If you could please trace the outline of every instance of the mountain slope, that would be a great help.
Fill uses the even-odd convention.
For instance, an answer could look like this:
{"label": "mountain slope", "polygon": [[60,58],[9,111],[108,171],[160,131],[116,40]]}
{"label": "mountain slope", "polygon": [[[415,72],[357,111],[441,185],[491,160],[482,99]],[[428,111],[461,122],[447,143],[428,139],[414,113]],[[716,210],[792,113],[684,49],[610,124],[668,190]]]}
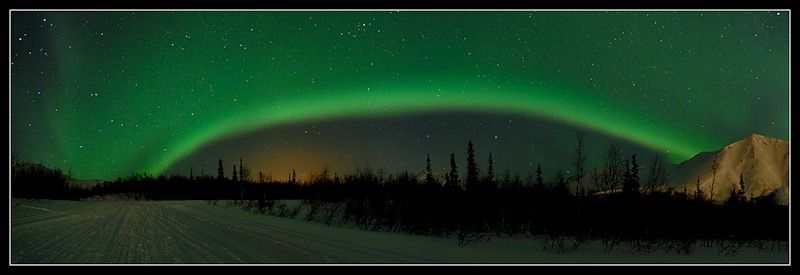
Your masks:
{"label": "mountain slope", "polygon": [[719,168],[715,179],[713,200],[718,201],[724,201],[728,199],[732,188],[738,188],[740,174],[744,176],[746,194],[748,198],[764,196],[776,192],[776,200],[782,204],[787,204],[789,197],[788,187],[789,159],[789,141],[753,134],[744,139],[729,145],[716,152],[703,152],[675,167],[671,174],[677,190],[683,190],[684,185],[689,193],[693,193],[699,177],[701,191],[705,192],[707,199],[711,191],[713,177],[711,169],[714,158],[719,158]]}

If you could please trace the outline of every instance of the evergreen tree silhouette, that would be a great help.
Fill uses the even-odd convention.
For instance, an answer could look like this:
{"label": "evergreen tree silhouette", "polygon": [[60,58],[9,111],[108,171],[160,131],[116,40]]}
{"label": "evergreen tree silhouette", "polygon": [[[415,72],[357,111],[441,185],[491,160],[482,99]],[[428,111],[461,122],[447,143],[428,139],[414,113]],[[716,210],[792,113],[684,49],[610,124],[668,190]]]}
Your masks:
{"label": "evergreen tree silhouette", "polygon": [[730,194],[728,199],[726,205],[735,207],[746,203],[745,190],[745,183],[742,172],[740,173],[740,177],[738,186],[735,185],[731,187]]}
{"label": "evergreen tree silhouette", "polygon": [[245,167],[244,167],[242,158],[240,156],[239,173],[239,177],[240,181],[246,181],[247,178],[245,172]]}
{"label": "evergreen tree silhouette", "polygon": [[537,166],[537,172],[536,181],[535,190],[540,192],[544,190],[544,185],[542,175],[542,171],[541,166],[539,163]]}
{"label": "evergreen tree silhouette", "polygon": [[447,185],[448,189],[454,189],[459,187],[459,175],[457,169],[456,161],[455,160],[454,153],[451,153],[450,164],[450,171],[447,176]]}
{"label": "evergreen tree silhouette", "polygon": [[[492,155],[490,152],[488,159],[488,164],[487,179],[487,183],[490,187],[494,187],[495,178],[493,164],[493,160]],[[508,176],[510,179],[510,174]]]}
{"label": "evergreen tree silhouette", "polygon": [[466,186],[465,186],[467,190],[475,190],[478,184],[478,180],[479,174],[478,169],[475,158],[475,153],[473,143],[469,140],[467,148],[467,171]]}
{"label": "evergreen tree silhouette", "polygon": [[556,173],[553,182],[555,185],[554,190],[556,194],[563,195],[569,195],[568,181],[563,171],[559,169]]}
{"label": "evergreen tree silhouette", "polygon": [[630,174],[631,178],[631,189],[633,193],[637,194],[639,193],[640,185],[640,181],[638,173],[639,169],[639,166],[637,162],[636,154],[632,154],[631,166],[631,170]]}
{"label": "evergreen tree silhouette", "polygon": [[217,180],[220,181],[224,180],[225,179],[224,174],[223,163],[222,159],[219,159],[218,166],[218,173]]}
{"label": "evergreen tree silhouette", "polygon": [[696,183],[696,187],[695,196],[694,196],[696,201],[700,201],[704,200],[704,195],[701,189],[700,181],[700,177],[698,176]]}
{"label": "evergreen tree silhouette", "polygon": [[624,179],[623,184],[623,193],[628,196],[635,196],[639,194],[639,180],[638,173],[639,167],[636,161],[636,154],[632,155],[630,163],[626,159],[625,164],[626,170]]}
{"label": "evergreen tree silhouette", "polygon": [[233,180],[234,182],[238,181],[238,177],[235,163],[233,166],[232,178],[232,182]]}
{"label": "evergreen tree silhouette", "polygon": [[431,166],[431,162],[430,159],[429,154],[426,154],[426,172],[425,183],[428,185],[434,185],[435,183]]}

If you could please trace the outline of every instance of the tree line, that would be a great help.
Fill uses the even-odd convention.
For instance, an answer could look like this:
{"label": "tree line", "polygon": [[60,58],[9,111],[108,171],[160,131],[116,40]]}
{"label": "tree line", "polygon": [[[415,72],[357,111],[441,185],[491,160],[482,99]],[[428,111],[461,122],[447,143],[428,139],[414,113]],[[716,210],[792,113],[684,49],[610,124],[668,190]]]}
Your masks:
{"label": "tree line", "polygon": [[[468,142],[466,148],[465,178],[461,178],[460,168],[454,152],[449,155],[450,170],[443,175],[437,175],[432,171],[430,154],[425,156],[425,164],[419,173],[404,171],[394,174],[378,173],[369,169],[360,169],[353,173],[339,175],[326,169],[299,183],[294,169],[286,181],[275,181],[259,172],[256,178],[242,160],[232,166],[231,177],[226,177],[223,161],[219,159],[216,177],[202,172],[196,177],[192,169],[188,176],[153,176],[141,174],[106,182],[90,188],[70,187],[63,172],[38,165],[12,164],[12,196],[27,198],[81,199],[100,196],[108,196],[149,200],[227,200],[253,212],[289,217],[301,215],[299,209],[287,209],[284,200],[300,200],[305,208],[304,219],[312,221],[349,223],[366,230],[393,231],[427,235],[456,236],[460,244],[501,235],[546,236],[551,241],[549,248],[565,250],[564,239],[572,239],[578,244],[591,240],[602,240],[605,247],[610,250],[622,243],[633,243],[644,248],[656,246],[690,254],[698,240],[707,239],[745,241],[768,240],[788,240],[788,207],[774,204],[774,198],[748,198],[744,197],[746,186],[743,175],[727,203],[716,204],[700,190],[678,192],[665,186],[667,175],[662,159],[655,158],[643,183],[639,175],[640,166],[636,154],[624,158],[618,145],[611,144],[605,154],[603,167],[587,173],[585,166],[584,136],[579,133],[574,154],[574,172],[570,176],[558,169],[547,177],[539,164],[534,173],[525,178],[507,172],[498,178],[492,156],[488,153],[486,173],[480,173],[474,143]],[[568,187],[574,183],[575,191]]]}

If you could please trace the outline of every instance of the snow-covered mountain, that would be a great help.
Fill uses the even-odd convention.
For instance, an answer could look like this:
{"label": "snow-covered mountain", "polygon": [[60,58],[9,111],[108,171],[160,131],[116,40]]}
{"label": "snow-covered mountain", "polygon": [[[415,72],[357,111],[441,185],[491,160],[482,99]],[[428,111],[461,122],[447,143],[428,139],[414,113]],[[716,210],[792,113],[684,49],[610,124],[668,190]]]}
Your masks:
{"label": "snow-covered mountain", "polygon": [[718,159],[719,165],[713,190],[713,199],[718,202],[727,200],[733,187],[738,188],[740,174],[744,176],[746,197],[750,198],[764,196],[776,192],[776,200],[782,204],[788,204],[789,196],[789,141],[753,134],[744,139],[731,144],[715,152],[703,152],[675,167],[670,174],[676,190],[682,191],[685,186],[689,193],[693,193],[699,177],[700,189],[709,197],[712,185],[712,165],[714,158]]}

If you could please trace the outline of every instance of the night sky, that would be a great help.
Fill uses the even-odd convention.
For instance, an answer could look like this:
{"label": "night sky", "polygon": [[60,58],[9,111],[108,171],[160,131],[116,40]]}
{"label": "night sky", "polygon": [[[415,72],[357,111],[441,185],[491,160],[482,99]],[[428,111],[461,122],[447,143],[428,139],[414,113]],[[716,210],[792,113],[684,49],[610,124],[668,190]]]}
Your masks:
{"label": "night sky", "polygon": [[416,11],[300,12],[11,12],[10,57],[11,91],[11,150],[15,158],[61,168],[82,179],[110,179],[139,172],[162,174],[215,173],[218,158],[225,160],[227,173],[240,156],[250,168],[284,180],[293,167],[301,176],[327,166],[339,173],[353,172],[357,167],[383,168],[388,174],[402,170],[419,173],[424,167],[425,154],[430,152],[435,170],[443,171],[449,164],[449,153],[454,152],[464,173],[466,142],[473,140],[482,167],[491,151],[501,176],[506,169],[525,177],[539,162],[547,170],[570,167],[578,130],[586,133],[590,167],[602,161],[601,152],[612,142],[622,144],[626,154],[663,155],[675,164],[703,151],[713,151],[753,133],[789,139],[789,11],[725,12],[603,12],[516,11],[512,12],[421,12]]}

